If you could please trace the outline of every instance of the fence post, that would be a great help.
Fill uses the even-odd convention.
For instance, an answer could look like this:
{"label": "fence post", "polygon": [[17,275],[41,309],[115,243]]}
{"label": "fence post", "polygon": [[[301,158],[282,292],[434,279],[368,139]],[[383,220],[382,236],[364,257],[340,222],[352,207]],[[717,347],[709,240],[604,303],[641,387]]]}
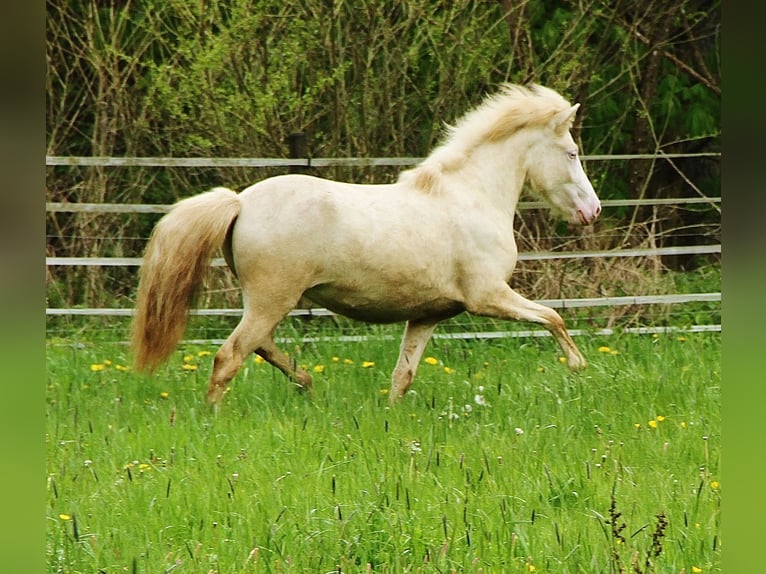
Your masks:
{"label": "fence post", "polygon": [[[286,137],[289,150],[289,157],[292,159],[308,158],[307,145],[307,138],[305,132],[297,132],[288,135],[287,138]],[[304,174],[309,172],[309,166],[288,166],[288,173],[302,173]]]}

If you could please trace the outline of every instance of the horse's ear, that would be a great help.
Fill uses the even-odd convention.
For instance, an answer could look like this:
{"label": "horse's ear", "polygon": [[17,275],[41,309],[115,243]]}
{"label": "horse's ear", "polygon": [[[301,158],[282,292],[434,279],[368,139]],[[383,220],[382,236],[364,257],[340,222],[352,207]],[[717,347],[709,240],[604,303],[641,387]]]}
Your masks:
{"label": "horse's ear", "polygon": [[553,125],[554,129],[558,134],[562,134],[570,130],[573,124],[576,113],[581,104],[577,103],[569,108],[557,113],[553,120]]}

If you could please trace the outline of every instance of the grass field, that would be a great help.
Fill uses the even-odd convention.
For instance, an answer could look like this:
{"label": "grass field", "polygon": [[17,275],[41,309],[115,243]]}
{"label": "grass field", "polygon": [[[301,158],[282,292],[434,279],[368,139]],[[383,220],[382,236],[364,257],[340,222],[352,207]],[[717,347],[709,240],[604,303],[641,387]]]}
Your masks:
{"label": "grass field", "polygon": [[115,344],[73,345],[60,340],[48,345],[47,418],[47,563],[49,572],[82,573],[384,572],[693,573],[720,572],[720,333],[578,337],[590,366],[583,374],[570,374],[558,359],[558,350],[551,338],[480,341],[432,340],[411,392],[394,408],[388,408],[389,375],[397,356],[398,341],[318,344],[289,349],[296,360],[315,373],[314,396],[297,393],[280,373],[253,360],[238,374],[217,415],[203,401],[215,347],[185,347],[154,377],[130,372],[126,347]]}

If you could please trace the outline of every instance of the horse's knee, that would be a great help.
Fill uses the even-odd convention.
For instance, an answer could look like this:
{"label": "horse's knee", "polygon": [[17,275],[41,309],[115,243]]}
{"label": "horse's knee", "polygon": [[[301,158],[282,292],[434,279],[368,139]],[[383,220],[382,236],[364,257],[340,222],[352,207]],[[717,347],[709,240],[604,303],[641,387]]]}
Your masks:
{"label": "horse's knee", "polygon": [[544,318],[548,323],[550,329],[557,331],[566,331],[566,326],[564,321],[560,314],[553,309],[549,309]]}

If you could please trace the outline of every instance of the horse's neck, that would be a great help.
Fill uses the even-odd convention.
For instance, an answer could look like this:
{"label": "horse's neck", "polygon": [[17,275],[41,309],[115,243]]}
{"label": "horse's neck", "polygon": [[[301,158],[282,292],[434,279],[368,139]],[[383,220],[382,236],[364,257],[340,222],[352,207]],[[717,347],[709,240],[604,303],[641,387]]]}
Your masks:
{"label": "horse's neck", "polygon": [[501,146],[483,146],[475,149],[469,158],[451,174],[446,174],[447,178],[451,176],[457,181],[462,181],[467,193],[481,195],[490,207],[509,213],[512,218],[520,196],[526,176],[523,156],[519,154],[508,154],[507,149]]}

